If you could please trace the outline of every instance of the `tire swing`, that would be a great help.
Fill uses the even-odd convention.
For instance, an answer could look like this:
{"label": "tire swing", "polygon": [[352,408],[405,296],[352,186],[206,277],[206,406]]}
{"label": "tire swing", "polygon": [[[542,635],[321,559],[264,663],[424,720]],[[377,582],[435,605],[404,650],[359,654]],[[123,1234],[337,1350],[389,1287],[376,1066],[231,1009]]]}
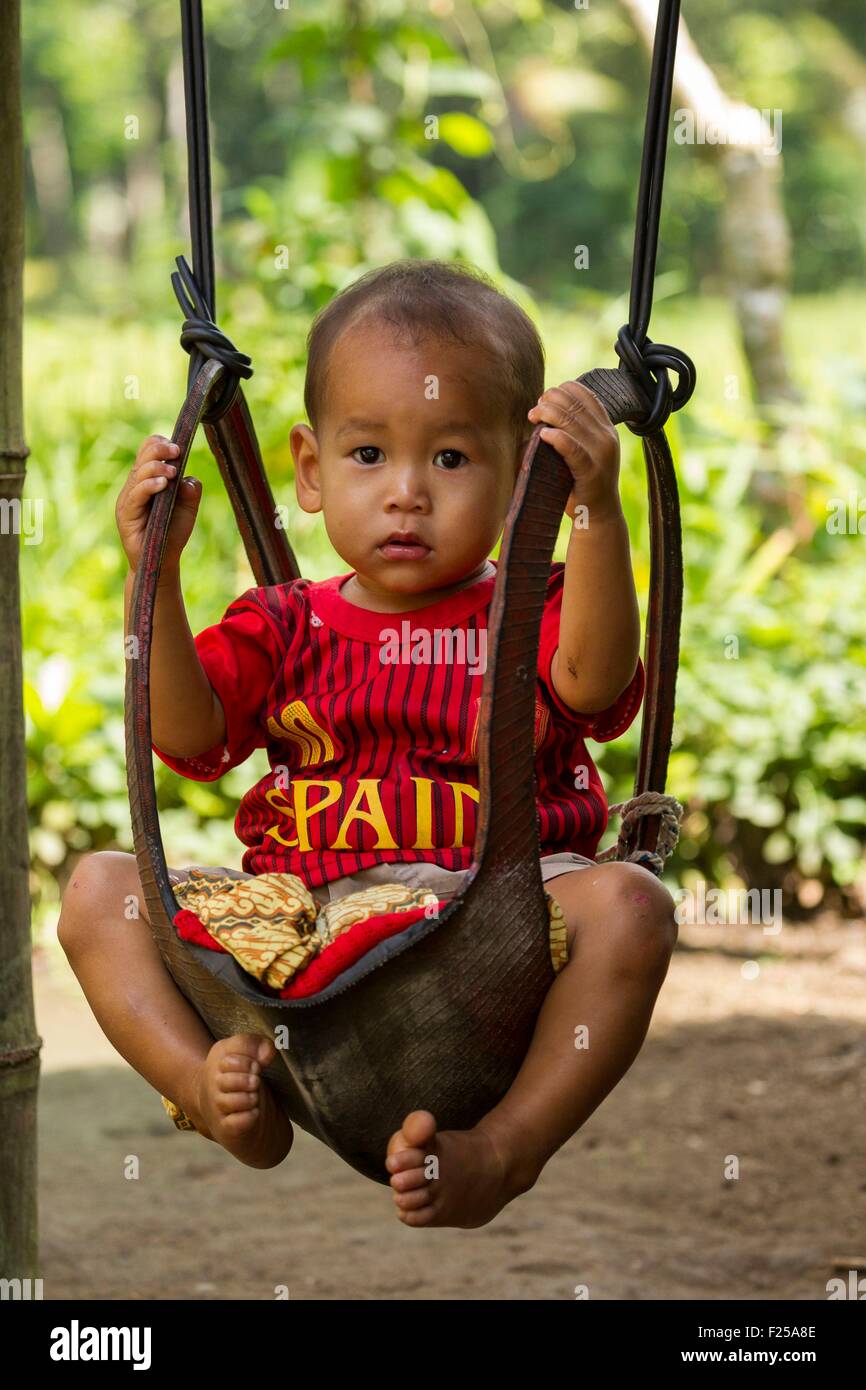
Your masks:
{"label": "tire swing", "polygon": [[[374,945],[317,992],[298,999],[275,998],[228,955],[180,939],[174,922],[181,908],[172,890],[158,819],[151,739],[149,680],[153,612],[168,528],[193,438],[201,424],[224,481],[257,586],[285,585],[300,575],[283,530],[274,526],[275,505],[240,382],[252,374],[250,358],[236,350],[214,322],[215,305],[205,56],[201,0],[181,0],[193,270],[180,255],[171,282],[185,317],[180,343],[190,355],[188,393],[171,438],[179,447],[176,477],[153,499],[132,597],[129,632],[136,637],[137,659],[128,661],[125,694],[127,773],[136,859],[152,931],[173,980],[217,1040],[243,1031],[290,1040],[264,1073],[290,1120],[328,1145],[357,1171],[382,1184],[390,1179],[384,1164],[387,1141],[410,1110],[428,1108],[442,1128],[468,1129],[503,1098],[527,1054],[539,1010],[553,980],[536,815],[533,734],[539,631],[551,559],[573,480],[564,460],[533,431],[525,451],[505,523],[488,621],[488,653],[478,733],[479,812],[469,880],[434,918],[423,916]],[[636,861],[660,875],[678,837],[682,806],[664,792],[672,732],[682,596],[681,532],[676,477],[663,425],[694,391],[695,367],[684,353],[648,338],[680,0],[661,0],[654,46],[639,194],[629,317],[616,342],[619,367],[591,371],[578,378],[600,398],[614,424],[625,423],[642,438],[647,470],[651,556],[645,651],[646,687],[634,797],[609,809],[623,815],[618,844],[598,858]]]}

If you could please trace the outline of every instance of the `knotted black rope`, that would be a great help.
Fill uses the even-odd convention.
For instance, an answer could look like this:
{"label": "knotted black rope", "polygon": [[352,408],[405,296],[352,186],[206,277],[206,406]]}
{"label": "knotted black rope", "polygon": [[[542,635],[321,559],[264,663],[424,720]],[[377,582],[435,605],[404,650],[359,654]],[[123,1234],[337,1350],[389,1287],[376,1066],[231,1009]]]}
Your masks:
{"label": "knotted black rope", "polygon": [[205,358],[214,358],[226,366],[226,374],[214,400],[202,417],[207,423],[213,423],[224,415],[235,399],[241,378],[248,379],[253,373],[250,356],[237,350],[230,340],[214,323],[197,282],[183,255],[176,257],[178,270],[172,274],[171,281],[178,301],[186,316],[180,338],[181,345],[191,356],[188,377],[188,393]]}
{"label": "knotted black rope", "polygon": [[[660,0],[654,42],[637,208],[628,323],[620,329],[615,347],[621,367],[635,376],[646,399],[648,413],[643,420],[627,424],[636,435],[647,435],[662,429],[672,411],[681,408],[691,396],[697,379],[694,364],[684,352],[670,345],[653,343],[647,334],[652,305],[667,139],[681,0]],[[671,388],[669,371],[677,372],[677,388]]]}
{"label": "knotted black rope", "polygon": [[201,0],[181,0],[182,39],[188,160],[188,189],[193,265],[191,270],[183,255],[176,258],[178,269],[171,277],[174,293],[185,316],[180,343],[190,355],[187,391],[191,388],[205,360],[214,357],[227,369],[217,395],[202,418],[212,424],[227,412],[236,397],[241,378],[249,378],[253,373],[250,357],[237,349],[215,323],[215,295],[206,61]]}
{"label": "knotted black rope", "polygon": [[[669,345],[656,343],[644,336],[642,346],[638,346],[630,325],[624,325],[619,332],[615,347],[622,368],[636,377],[650,406],[647,416],[643,420],[626,422],[631,431],[640,436],[649,435],[663,428],[671,413],[685,404],[692,395],[696,380],[696,372],[693,362],[683,351]],[[669,369],[678,374],[678,385],[674,390],[670,387]]]}

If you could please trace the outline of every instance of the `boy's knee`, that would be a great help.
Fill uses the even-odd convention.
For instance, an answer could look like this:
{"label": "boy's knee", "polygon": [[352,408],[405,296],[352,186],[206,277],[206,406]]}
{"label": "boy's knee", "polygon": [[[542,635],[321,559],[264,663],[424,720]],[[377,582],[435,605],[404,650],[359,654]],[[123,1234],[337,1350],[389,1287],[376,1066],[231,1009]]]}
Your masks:
{"label": "boy's knee", "polygon": [[117,851],[98,851],[84,855],[77,863],[63,894],[60,915],[57,926],[57,937],[67,954],[83,941],[92,941],[95,929],[106,914],[115,910],[123,915],[126,898],[134,892],[137,881],[136,861],[133,855]]}
{"label": "boy's knee", "polygon": [[667,889],[651,871],[632,861],[611,865],[610,888],[610,922],[621,956],[621,965],[629,973],[635,969],[652,972],[666,970],[677,940],[678,931],[675,900]]}

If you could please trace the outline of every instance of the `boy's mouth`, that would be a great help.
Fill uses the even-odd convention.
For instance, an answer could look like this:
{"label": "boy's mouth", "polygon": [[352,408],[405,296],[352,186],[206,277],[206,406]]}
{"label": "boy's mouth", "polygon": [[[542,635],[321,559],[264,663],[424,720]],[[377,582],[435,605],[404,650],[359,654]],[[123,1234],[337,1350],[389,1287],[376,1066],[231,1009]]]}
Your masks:
{"label": "boy's mouth", "polygon": [[410,559],[421,559],[430,553],[431,548],[427,545],[413,532],[398,532],[392,534],[377,548],[385,558]]}

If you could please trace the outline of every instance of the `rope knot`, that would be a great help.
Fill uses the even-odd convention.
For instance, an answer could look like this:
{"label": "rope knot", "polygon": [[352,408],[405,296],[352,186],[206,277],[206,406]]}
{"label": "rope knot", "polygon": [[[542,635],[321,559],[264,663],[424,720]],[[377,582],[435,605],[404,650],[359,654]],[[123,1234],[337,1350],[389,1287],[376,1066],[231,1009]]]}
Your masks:
{"label": "rope knot", "polygon": [[[665,862],[678,842],[684,808],[676,798],[668,794],[646,791],[624,802],[609,807],[609,814],[621,813],[621,827],[616,845],[596,857],[596,863],[616,861],[641,863],[660,878],[663,872]],[[627,851],[640,818],[654,815],[659,817],[656,851],[644,850]]]}
{"label": "rope knot", "polygon": [[180,339],[181,346],[191,355],[190,386],[201,364],[195,361],[195,354],[219,361],[226,369],[218,394],[202,417],[206,423],[214,423],[224,415],[235,401],[241,378],[248,379],[253,373],[250,356],[237,350],[233,343],[215,324],[185,257],[181,255],[175,259],[179,270],[171,275],[171,281],[176,297],[185,317]]}
{"label": "rope knot", "polygon": [[[619,329],[615,349],[620,361],[620,367],[633,375],[641,386],[648,405],[648,414],[641,422],[627,422],[629,429],[638,436],[649,435],[662,429],[673,411],[680,409],[690,398],[694,390],[696,379],[696,369],[691,359],[682,351],[670,345],[655,343],[646,336],[640,345],[628,324]],[[677,375],[678,383],[675,389],[671,387],[669,373],[672,369]]]}

